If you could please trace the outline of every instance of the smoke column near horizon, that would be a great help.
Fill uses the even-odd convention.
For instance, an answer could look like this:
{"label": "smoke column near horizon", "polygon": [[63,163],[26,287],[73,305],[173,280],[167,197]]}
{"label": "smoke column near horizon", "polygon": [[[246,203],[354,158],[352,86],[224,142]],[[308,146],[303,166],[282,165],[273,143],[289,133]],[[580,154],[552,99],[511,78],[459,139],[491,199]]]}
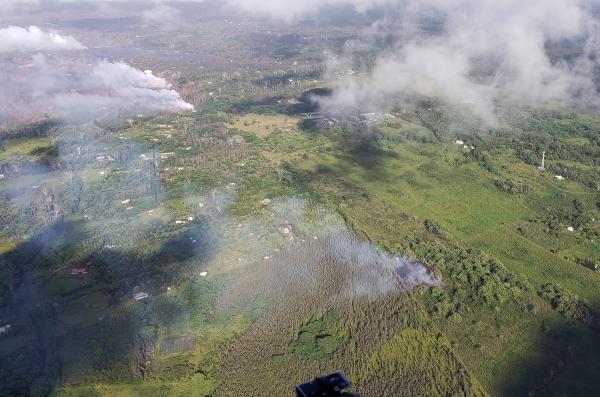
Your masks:
{"label": "smoke column near horizon", "polygon": [[0,64],[0,72],[11,77],[0,88],[0,122],[8,122],[31,118],[44,113],[50,113],[66,119],[92,118],[115,112],[173,112],[193,110],[193,106],[183,101],[177,92],[173,90],[167,81],[156,76],[150,71],[141,71],[124,63],[115,63],[105,60],[97,61],[90,65],[79,63],[67,63],[59,59],[49,59],[42,55],[34,55],[29,65],[21,65],[12,62]]}

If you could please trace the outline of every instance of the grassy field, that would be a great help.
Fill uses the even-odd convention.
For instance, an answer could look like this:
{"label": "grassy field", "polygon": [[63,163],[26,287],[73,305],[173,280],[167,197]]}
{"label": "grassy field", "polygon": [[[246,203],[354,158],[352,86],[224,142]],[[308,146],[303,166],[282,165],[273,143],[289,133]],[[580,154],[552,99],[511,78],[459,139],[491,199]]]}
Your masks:
{"label": "grassy field", "polygon": [[[476,164],[461,162],[462,150],[454,145],[430,145],[410,141],[403,144],[382,144],[378,155],[321,154],[312,159],[297,164],[298,174],[304,175],[311,187],[322,192],[340,208],[354,227],[369,238],[389,247],[406,247],[405,238],[419,234],[416,230],[427,218],[438,223],[447,239],[460,246],[474,248],[499,261],[533,288],[520,299],[530,304],[533,311],[526,316],[507,305],[498,305],[490,309],[474,306],[461,315],[460,324],[470,324],[466,328],[447,318],[436,321],[453,343],[454,348],[491,395],[515,395],[536,387],[536,382],[546,377],[544,366],[563,359],[565,340],[560,336],[541,332],[546,328],[569,328],[574,327],[550,309],[537,297],[535,290],[544,283],[552,282],[579,296],[596,311],[600,310],[600,274],[563,257],[568,253],[590,257],[595,243],[581,244],[577,233],[568,232],[565,224],[557,238],[545,233],[538,224],[528,222],[540,218],[549,206],[561,207],[577,198],[586,203],[586,207],[594,213],[594,192],[574,182],[558,185],[551,175],[540,175],[536,168],[507,163],[503,176],[517,175],[532,188],[528,196],[506,194],[494,185],[494,176]],[[571,368],[570,375],[561,376],[555,383],[562,389],[575,382],[568,378],[578,371]],[[586,340],[593,339],[593,333],[587,329],[579,329]],[[585,343],[577,343],[578,354],[587,355]],[[579,390],[589,390],[589,383],[580,384]],[[560,348],[547,349],[551,343],[562,344]],[[527,225],[526,233],[518,233],[517,228]],[[595,352],[599,347],[595,344],[590,349]]]}
{"label": "grassy field", "polygon": [[270,115],[247,114],[236,118],[229,124],[230,127],[235,129],[253,134],[258,137],[263,138],[267,136],[272,132],[277,130],[282,131],[293,131],[297,130],[297,125],[300,119],[294,116]]}
{"label": "grassy field", "polygon": [[[514,197],[506,194],[496,188],[485,171],[475,164],[456,166],[450,165],[457,149],[452,146],[437,146],[412,144],[390,146],[392,154],[372,164],[363,164],[348,156],[325,155],[298,165],[301,171],[314,172],[323,167],[370,192],[376,194],[383,200],[396,206],[403,212],[425,219],[433,219],[440,223],[448,233],[468,245],[479,248],[505,262],[532,282],[539,284],[545,281],[562,282],[576,293],[589,298],[590,303],[598,304],[600,274],[588,271],[575,263],[567,261],[547,248],[513,231],[516,225],[535,217],[539,208],[528,207],[528,201],[540,201],[553,199],[555,186],[542,184],[534,190],[536,198],[524,200],[520,197]],[[582,192],[569,193],[571,201],[581,193],[595,194],[579,187]],[[570,239],[565,225],[564,236],[560,238],[561,242]],[[542,232],[531,230],[535,234],[543,236]],[[528,176],[522,175],[523,179],[529,181]],[[530,178],[539,178],[534,173]]]}
{"label": "grassy field", "polygon": [[34,138],[21,138],[11,139],[5,142],[4,143],[4,150],[0,151],[0,160],[7,159],[12,156],[30,156],[35,155],[36,149],[45,148],[50,145],[50,138],[46,137],[36,137]]}

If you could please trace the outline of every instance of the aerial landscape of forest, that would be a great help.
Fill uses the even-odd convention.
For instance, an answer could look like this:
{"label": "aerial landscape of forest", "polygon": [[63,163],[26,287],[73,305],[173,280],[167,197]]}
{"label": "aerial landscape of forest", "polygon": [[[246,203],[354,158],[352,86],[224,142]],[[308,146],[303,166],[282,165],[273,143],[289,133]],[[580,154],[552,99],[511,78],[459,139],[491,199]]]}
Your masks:
{"label": "aerial landscape of forest", "polygon": [[364,397],[429,396],[597,396],[600,374],[600,2],[596,0],[418,0],[310,0],[294,3],[283,0],[79,0],[1,0],[0,5],[0,381],[0,396],[109,397],[181,396],[214,397],[294,396],[295,386],[340,369],[352,383],[351,392]]}

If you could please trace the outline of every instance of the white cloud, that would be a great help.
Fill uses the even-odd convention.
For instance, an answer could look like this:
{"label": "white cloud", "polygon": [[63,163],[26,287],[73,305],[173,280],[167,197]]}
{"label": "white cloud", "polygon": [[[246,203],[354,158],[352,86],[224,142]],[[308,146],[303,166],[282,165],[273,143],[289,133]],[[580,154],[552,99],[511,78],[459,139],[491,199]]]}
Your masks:
{"label": "white cloud", "polygon": [[63,36],[59,34],[50,32],[45,32],[35,26],[31,26],[27,29],[16,26],[10,26],[0,30],[0,53],[11,52],[31,52],[55,50],[80,50],[86,48],[74,38],[70,36]]}
{"label": "white cloud", "polygon": [[[320,8],[335,5],[341,5],[355,8],[358,10],[365,10],[377,6],[390,3],[396,3],[399,1],[393,0],[307,0],[301,1],[279,0],[222,0],[222,4],[234,8],[257,15],[264,15],[289,21],[309,14],[318,12]],[[80,3],[99,4],[97,5],[107,4],[132,3],[132,0],[2,0],[0,3],[0,10],[11,11],[33,7],[51,7],[57,4]],[[179,3],[202,3],[206,0],[151,0],[141,1],[137,0],[138,4],[154,5],[165,3],[170,6]]]}
{"label": "white cloud", "polygon": [[236,7],[252,14],[263,15],[290,21],[303,16],[316,13],[323,7],[341,5],[353,8],[357,10],[362,11],[385,4],[397,2],[393,0],[306,0],[300,1],[278,0],[225,0],[226,4],[231,7]]}
{"label": "white cloud", "polygon": [[163,28],[168,28],[179,25],[181,20],[181,14],[178,9],[167,5],[159,4],[155,7],[147,10],[142,13],[142,17],[145,23],[150,25],[157,26]]}

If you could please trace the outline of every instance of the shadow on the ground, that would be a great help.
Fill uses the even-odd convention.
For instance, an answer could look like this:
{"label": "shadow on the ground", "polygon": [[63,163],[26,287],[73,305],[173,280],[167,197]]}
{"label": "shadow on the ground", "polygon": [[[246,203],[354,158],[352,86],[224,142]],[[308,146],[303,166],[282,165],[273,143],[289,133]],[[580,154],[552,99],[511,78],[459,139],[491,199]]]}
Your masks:
{"label": "shadow on the ground", "polygon": [[[178,301],[161,298],[167,286],[176,282],[193,266],[197,272],[210,254],[210,234],[200,226],[192,228],[177,236],[165,240],[152,254],[140,257],[136,253],[103,248],[84,255],[85,223],[81,221],[59,221],[0,257],[0,326],[10,325],[0,336],[0,396],[49,395],[60,383],[72,381],[127,382],[144,377],[145,363],[157,338],[158,324],[182,320],[187,307]],[[137,292],[147,292],[150,296],[147,300],[135,301],[132,295]],[[84,274],[74,275],[75,269],[84,269]],[[146,240],[138,244],[150,244]]]}

